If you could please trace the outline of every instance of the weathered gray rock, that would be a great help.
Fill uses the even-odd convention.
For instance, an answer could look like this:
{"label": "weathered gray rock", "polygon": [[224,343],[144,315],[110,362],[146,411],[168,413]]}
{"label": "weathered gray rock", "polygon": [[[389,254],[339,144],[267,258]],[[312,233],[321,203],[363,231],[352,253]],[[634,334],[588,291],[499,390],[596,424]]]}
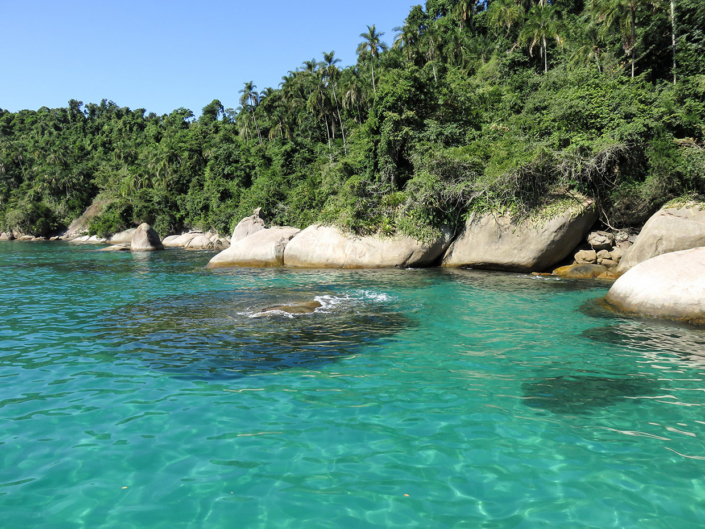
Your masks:
{"label": "weathered gray rock", "polygon": [[612,248],[615,242],[615,237],[611,233],[602,231],[596,231],[588,234],[587,239],[588,244],[596,251],[607,250]]}
{"label": "weathered gray rock", "polygon": [[162,244],[166,247],[170,247],[175,246],[173,243],[182,236],[178,235],[171,235],[173,236],[168,236],[162,240]]}
{"label": "weathered gray rock", "polygon": [[134,229],[129,229],[115,234],[108,239],[108,242],[115,244],[122,244],[127,243],[127,244],[131,243],[133,237],[136,229],[132,228]]}
{"label": "weathered gray rock", "polygon": [[261,208],[257,208],[253,213],[253,215],[245,218],[240,221],[234,230],[231,239],[231,244],[233,244],[248,237],[253,234],[265,229],[265,223],[259,216]]}
{"label": "weathered gray rock", "polygon": [[199,234],[189,240],[189,241],[184,247],[185,249],[190,250],[211,250],[214,246],[212,241],[207,237],[205,235]]}
{"label": "weathered gray rock", "polygon": [[143,223],[136,229],[131,242],[131,251],[148,251],[163,250],[164,248],[157,233],[150,225]]}
{"label": "weathered gray rock", "polygon": [[669,252],[637,264],[617,280],[608,293],[606,300],[611,306],[622,312],[652,317],[682,320],[698,323],[705,323],[705,246],[683,251]]}
{"label": "weathered gray rock", "polygon": [[102,252],[112,252],[127,251],[131,251],[131,248],[129,244],[118,244],[99,250]]}
{"label": "weathered gray rock", "polygon": [[400,268],[429,266],[441,256],[451,241],[451,234],[449,230],[445,230],[442,235],[432,242],[422,242],[406,236],[384,237],[370,236],[360,237],[343,233],[338,228],[313,225],[304,230],[292,240],[286,248],[284,255],[284,263],[287,267],[300,268],[335,268],[350,269],[373,268]]}
{"label": "weathered gray rock", "polygon": [[[192,239],[200,235],[203,235],[202,232],[189,232],[183,234],[172,239],[174,236],[165,238],[165,242],[169,238],[168,247],[186,247]],[[162,243],[167,246],[166,242]]]}
{"label": "weathered gray rock", "polygon": [[208,264],[208,268],[233,267],[280,267],[284,265],[285,249],[292,239],[300,233],[299,229],[286,227],[276,227],[268,229],[260,230],[245,238],[232,243],[230,247],[216,255]]}
{"label": "weathered gray rock", "polygon": [[569,255],[574,248],[578,245],[597,219],[597,214],[591,202],[586,202],[580,205],[568,207],[563,213],[546,220],[514,222],[508,216],[480,215],[472,215],[458,238],[453,242],[443,258],[443,267],[455,267],[466,266],[470,267],[524,272],[544,270],[556,264]]}
{"label": "weathered gray rock", "polygon": [[621,260],[617,270],[618,273],[624,273],[638,264],[654,257],[667,253],[705,246],[705,210],[695,206],[681,209],[663,209],[649,219],[642,230],[633,246],[626,251]]}
{"label": "weathered gray rock", "polygon": [[597,261],[597,253],[593,250],[582,250],[577,252],[574,258],[577,264],[595,264]]}

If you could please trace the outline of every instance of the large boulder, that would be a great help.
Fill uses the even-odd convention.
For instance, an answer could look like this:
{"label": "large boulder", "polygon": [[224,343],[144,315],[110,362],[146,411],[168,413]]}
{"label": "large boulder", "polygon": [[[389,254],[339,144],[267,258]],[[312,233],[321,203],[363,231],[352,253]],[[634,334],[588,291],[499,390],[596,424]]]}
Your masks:
{"label": "large boulder", "polygon": [[174,247],[185,247],[196,237],[204,234],[201,232],[189,232],[183,234],[179,236],[171,236],[166,238],[163,242],[163,246]]}
{"label": "large boulder", "polygon": [[0,233],[0,241],[9,241],[14,240],[14,236],[11,234],[3,232],[4,233]]}
{"label": "large boulder", "polygon": [[667,253],[645,261],[635,266],[619,278],[610,290],[606,298],[607,303],[619,311],[651,317],[675,319],[705,324],[705,247]]}
{"label": "large boulder", "polygon": [[190,240],[184,247],[185,249],[190,250],[210,250],[214,248],[213,242],[206,235],[200,234],[190,239]]}
{"label": "large boulder", "polygon": [[143,223],[136,229],[131,242],[131,251],[148,251],[163,250],[164,248],[161,242],[158,234],[149,224]]}
{"label": "large boulder", "polygon": [[644,226],[634,244],[624,254],[617,268],[617,273],[624,273],[640,263],[657,256],[667,253],[705,246],[705,207],[694,206],[677,209],[663,209],[651,217]]}
{"label": "large boulder", "polygon": [[133,237],[136,229],[132,228],[134,229],[129,229],[115,234],[111,236],[107,241],[113,244],[127,244],[131,243]]}
{"label": "large boulder", "polygon": [[216,255],[208,264],[208,268],[233,267],[280,267],[284,265],[285,249],[292,239],[300,233],[299,229],[286,227],[276,227],[268,229],[260,230],[244,239],[232,243],[230,247]]}
{"label": "large boulder", "polygon": [[284,253],[284,263],[287,267],[302,268],[343,268],[350,269],[369,268],[420,267],[429,266],[441,256],[450,243],[451,235],[447,229],[442,235],[430,242],[422,242],[406,236],[386,237],[373,236],[361,237],[345,234],[336,228],[314,225],[305,229],[288,244]]}
{"label": "large boulder", "polygon": [[592,202],[585,202],[567,207],[560,214],[537,220],[530,219],[516,222],[509,216],[488,214],[482,215],[471,215],[459,237],[453,242],[443,258],[443,267],[457,267],[466,266],[478,268],[524,272],[544,270],[563,260],[581,242],[596,220],[598,215]]}
{"label": "large boulder", "polygon": [[265,229],[265,223],[259,216],[261,208],[257,208],[250,217],[247,217],[241,220],[236,227],[233,232],[231,240],[231,244],[244,239],[255,233]]}

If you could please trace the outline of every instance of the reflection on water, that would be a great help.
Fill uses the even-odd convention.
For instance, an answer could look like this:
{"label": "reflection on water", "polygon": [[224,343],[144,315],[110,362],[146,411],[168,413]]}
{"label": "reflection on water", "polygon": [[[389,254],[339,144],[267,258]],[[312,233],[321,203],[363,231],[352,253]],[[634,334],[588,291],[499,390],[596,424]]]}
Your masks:
{"label": "reflection on water", "polygon": [[617,346],[626,350],[636,351],[651,357],[657,356],[661,359],[666,356],[671,356],[673,360],[688,361],[699,363],[705,363],[705,329],[684,324],[665,323],[630,321],[624,321],[606,326],[596,327],[583,331],[581,335],[595,342]]}
{"label": "reflection on water", "polygon": [[[644,377],[627,376],[623,378],[615,378],[585,375],[557,376],[555,377],[537,378],[526,381],[521,386],[524,396],[529,398],[523,401],[528,407],[544,409],[559,414],[580,414],[587,413],[597,408],[602,408],[613,405],[628,398],[642,397],[656,395],[660,385],[652,378]],[[640,401],[634,399],[633,404],[637,406]]]}
{"label": "reflection on water", "polygon": [[[189,295],[164,297],[129,305],[104,314],[100,325],[110,328],[100,338],[113,343],[111,348],[131,357],[137,357],[151,367],[198,377],[233,377],[260,371],[319,365],[382,343],[410,323],[387,295],[362,290],[343,293],[318,289],[314,294],[300,289],[274,288],[257,290],[216,291]],[[264,308],[313,301],[321,305],[312,314],[262,313]]]}

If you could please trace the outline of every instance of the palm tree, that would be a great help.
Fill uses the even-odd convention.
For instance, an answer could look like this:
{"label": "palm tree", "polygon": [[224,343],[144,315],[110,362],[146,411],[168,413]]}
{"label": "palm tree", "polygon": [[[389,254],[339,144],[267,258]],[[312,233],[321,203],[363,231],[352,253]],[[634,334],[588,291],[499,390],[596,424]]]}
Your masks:
{"label": "palm tree", "polygon": [[488,21],[490,26],[498,29],[502,28],[506,28],[506,32],[505,37],[508,37],[511,27],[521,21],[524,15],[524,7],[513,0],[495,0],[490,6],[487,12]]}
{"label": "palm tree", "polygon": [[416,44],[418,37],[418,32],[407,24],[401,27],[395,27],[394,30],[397,34],[393,46],[396,49],[402,50],[408,61],[412,61],[414,54],[414,45]]}
{"label": "palm tree", "polygon": [[475,7],[479,0],[458,0],[454,7],[454,13],[459,19],[459,29],[463,29],[463,26],[467,26],[469,20],[469,24],[472,30],[473,28],[473,20]]}
{"label": "palm tree", "polygon": [[434,78],[437,83],[437,80],[436,62],[438,57],[438,48],[442,41],[440,33],[436,28],[434,24],[433,26],[428,27],[423,36],[423,43],[425,50],[425,55],[427,60],[432,66]]}
{"label": "palm tree", "polygon": [[357,47],[357,54],[364,60],[369,57],[371,60],[372,78],[373,84],[373,90],[376,98],[376,87],[374,73],[374,61],[379,60],[379,56],[381,52],[387,51],[388,47],[381,39],[384,33],[377,33],[375,24],[371,26],[367,26],[368,31],[359,35],[365,40]]}
{"label": "palm tree", "polygon": [[324,60],[321,66],[323,74],[323,81],[329,85],[333,94],[335,103],[336,110],[341,127],[341,131],[343,139],[345,153],[347,154],[347,149],[345,131],[337,98],[337,82],[340,72],[336,65],[337,63],[341,62],[339,58],[335,58],[335,52],[331,51],[330,53],[323,52]]}
{"label": "palm tree", "polygon": [[262,139],[261,134],[255,115],[254,111],[259,102],[259,96],[255,90],[256,86],[251,81],[245,83],[243,89],[238,92],[243,95],[240,97],[240,102],[243,108],[249,107],[257,131],[260,144],[262,144]]}
{"label": "palm tree", "polygon": [[598,72],[602,71],[599,58],[603,50],[600,46],[600,36],[597,26],[587,20],[583,20],[585,27],[584,32],[585,44],[575,50],[570,61],[571,65],[577,64],[586,65],[594,60],[597,66]]}
{"label": "palm tree", "polygon": [[659,0],[594,0],[593,9],[596,20],[603,22],[605,31],[616,30],[620,32],[622,36],[623,48],[631,60],[631,77],[635,76],[636,49],[637,45],[636,25],[637,23],[636,15],[640,8],[649,5],[656,6]]}
{"label": "palm tree", "polygon": [[551,39],[555,39],[558,45],[562,47],[564,39],[558,32],[561,30],[559,18],[560,12],[553,6],[539,4],[530,10],[529,16],[519,36],[518,44],[521,45],[528,43],[529,47],[530,55],[533,56],[533,49],[538,46],[544,59],[544,72],[548,73],[547,52],[547,41]]}

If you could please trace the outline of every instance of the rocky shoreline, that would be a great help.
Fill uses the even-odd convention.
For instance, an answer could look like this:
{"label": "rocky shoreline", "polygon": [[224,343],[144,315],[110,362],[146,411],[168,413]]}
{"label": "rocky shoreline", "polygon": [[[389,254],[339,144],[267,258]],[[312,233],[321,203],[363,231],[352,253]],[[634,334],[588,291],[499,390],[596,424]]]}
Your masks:
{"label": "rocky shoreline", "polygon": [[[312,225],[303,230],[279,226],[266,227],[258,209],[238,223],[230,238],[211,232],[191,231],[161,239],[147,223],[104,239],[86,234],[89,210],[62,235],[48,239],[13,233],[0,233],[0,241],[67,241],[74,244],[112,244],[105,251],[153,251],[168,248],[220,252],[207,263],[209,268],[243,267],[336,268],[342,269],[443,267],[499,270],[557,276],[573,279],[595,279],[616,281],[606,299],[609,305],[624,313],[633,313],[705,323],[705,205],[687,204],[674,208],[664,208],[651,217],[640,231],[590,231],[599,219],[594,204],[588,200],[579,200],[536,219],[514,219],[508,215],[471,215],[457,237],[445,229],[432,240],[420,241],[407,237],[354,236],[332,226]],[[644,301],[642,292],[651,292]]]}

